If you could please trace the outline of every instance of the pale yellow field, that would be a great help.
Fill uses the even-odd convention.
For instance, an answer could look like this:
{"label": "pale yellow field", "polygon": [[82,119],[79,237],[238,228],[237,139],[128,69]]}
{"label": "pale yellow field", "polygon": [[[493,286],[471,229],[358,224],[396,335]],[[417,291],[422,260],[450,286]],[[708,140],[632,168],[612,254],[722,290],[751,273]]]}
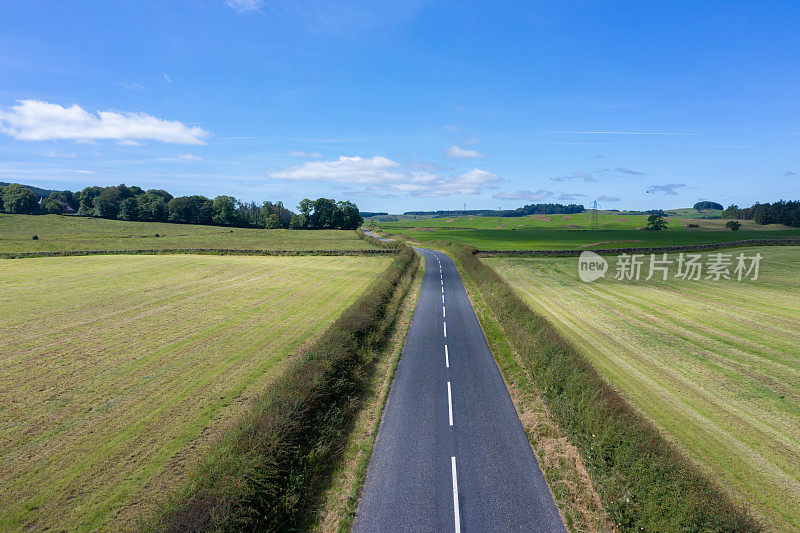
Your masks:
{"label": "pale yellow field", "polygon": [[95,256],[0,260],[0,495],[0,529],[120,529],[132,526],[142,507],[164,497],[255,395],[266,390],[286,366],[286,356],[320,332],[356,298],[391,259],[360,257],[270,257],[166,255],[162,256]]}
{"label": "pale yellow field", "polygon": [[777,530],[800,530],[800,296],[800,247],[765,247],[733,250],[751,255],[759,251],[763,256],[759,281],[681,281],[622,282],[604,278],[587,285],[577,278],[577,258],[499,258],[483,259],[514,287],[533,309],[547,316],[595,365],[612,384],[738,500],[751,506]]}

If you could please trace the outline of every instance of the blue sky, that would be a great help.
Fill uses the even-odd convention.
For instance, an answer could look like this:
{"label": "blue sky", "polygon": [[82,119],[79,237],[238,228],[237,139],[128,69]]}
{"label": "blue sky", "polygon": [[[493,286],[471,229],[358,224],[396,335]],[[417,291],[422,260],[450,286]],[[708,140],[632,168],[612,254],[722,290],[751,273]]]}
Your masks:
{"label": "blue sky", "polygon": [[588,1],[584,2],[354,1],[199,0],[162,2],[5,0],[0,6],[0,180],[77,190],[89,185],[133,184],[183,194],[231,194],[243,200],[282,200],[293,208],[302,197],[352,199],[364,210],[404,211],[438,209],[515,207],[537,202],[600,203],[603,208],[681,208],[702,199],[738,204],[800,198],[800,2]]}

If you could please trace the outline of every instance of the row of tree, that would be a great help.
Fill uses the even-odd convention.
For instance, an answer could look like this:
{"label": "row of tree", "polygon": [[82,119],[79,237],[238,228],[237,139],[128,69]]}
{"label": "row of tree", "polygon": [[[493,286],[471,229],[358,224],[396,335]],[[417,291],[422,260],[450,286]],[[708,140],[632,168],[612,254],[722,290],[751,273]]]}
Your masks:
{"label": "row of tree", "polygon": [[581,213],[585,211],[584,205],[572,204],[566,205],[565,204],[531,204],[511,210],[449,210],[427,211],[409,211],[404,213],[404,215],[431,215],[435,217],[466,216],[489,216],[512,217],[540,214],[568,214]]}
{"label": "row of tree", "polygon": [[772,203],[759,203],[747,208],[740,208],[736,205],[732,205],[725,209],[722,214],[723,218],[754,220],[757,224],[782,224],[794,227],[800,227],[800,201],[787,201],[782,200]]}
{"label": "row of tree", "polygon": [[159,189],[144,190],[139,187],[122,185],[107,187],[91,186],[78,192],[64,191],[53,191],[46,197],[39,197],[28,187],[18,184],[0,185],[0,211],[23,214],[54,214],[75,213],[79,215],[121,220],[219,225],[224,226],[303,229],[354,229],[360,226],[363,220],[357,206],[351,202],[337,202],[332,199],[321,198],[314,201],[305,198],[299,205],[300,213],[293,213],[280,202],[275,203],[267,201],[261,204],[242,202],[231,196],[222,195],[212,199],[199,195],[174,197],[166,191]]}

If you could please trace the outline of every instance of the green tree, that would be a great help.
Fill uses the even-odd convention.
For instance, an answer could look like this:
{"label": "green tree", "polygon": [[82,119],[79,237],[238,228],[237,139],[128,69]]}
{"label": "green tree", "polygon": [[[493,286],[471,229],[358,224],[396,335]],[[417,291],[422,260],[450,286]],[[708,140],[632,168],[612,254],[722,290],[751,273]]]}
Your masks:
{"label": "green tree", "polygon": [[236,199],[230,196],[217,196],[213,201],[213,211],[212,220],[214,224],[223,225],[235,225],[239,223],[239,218],[237,210],[237,203]]}
{"label": "green tree", "polygon": [[122,220],[134,221],[139,219],[139,205],[136,197],[129,197],[122,201],[119,208],[118,218]]}
{"label": "green tree", "polygon": [[3,187],[3,208],[5,212],[20,214],[34,214],[38,212],[38,200],[36,195],[29,189],[19,184],[13,183]]}
{"label": "green tree", "polygon": [[320,198],[313,202],[313,211],[309,217],[309,227],[313,229],[329,229],[337,227],[337,203],[332,199]]}
{"label": "green tree", "polygon": [[701,201],[694,204],[693,208],[699,211],[704,209],[715,210],[723,210],[723,206],[717,202],[707,201]]}
{"label": "green tree", "polygon": [[280,219],[276,213],[271,213],[266,219],[265,225],[265,229],[281,229]]}
{"label": "green tree", "polygon": [[722,214],[722,218],[727,218],[734,219],[741,218],[741,211],[736,204],[732,204],[725,209]]}
{"label": "green tree", "polygon": [[93,200],[103,191],[103,187],[93,186],[91,187],[87,187],[82,190],[80,194],[80,199],[78,209],[78,214],[84,216],[95,216]]}
{"label": "green tree", "polygon": [[667,227],[667,223],[663,220],[662,216],[657,214],[653,214],[648,217],[646,225],[643,229],[650,231],[659,231],[664,229]]}
{"label": "green tree", "polygon": [[289,229],[302,229],[306,227],[306,219],[305,221],[306,216],[302,214],[292,214],[289,225]]}
{"label": "green tree", "polygon": [[40,211],[44,213],[53,214],[61,214],[64,212],[64,208],[62,204],[51,194],[49,197],[43,200],[40,206]]}
{"label": "green tree", "polygon": [[363,222],[363,218],[360,213],[358,207],[353,203],[349,201],[341,201],[337,203],[338,217],[337,226],[344,230],[353,230],[358,228]]}
{"label": "green tree", "polygon": [[105,187],[92,201],[94,208],[94,215],[98,217],[110,219],[116,219],[118,215],[120,203],[124,199],[122,190],[118,187]]}
{"label": "green tree", "polygon": [[146,221],[167,221],[167,205],[164,200],[164,197],[149,191],[144,194],[136,197],[139,220]]}
{"label": "green tree", "polygon": [[734,220],[730,220],[726,222],[725,227],[731,230],[732,231],[737,231],[740,229],[741,225],[742,224],[738,221]]}

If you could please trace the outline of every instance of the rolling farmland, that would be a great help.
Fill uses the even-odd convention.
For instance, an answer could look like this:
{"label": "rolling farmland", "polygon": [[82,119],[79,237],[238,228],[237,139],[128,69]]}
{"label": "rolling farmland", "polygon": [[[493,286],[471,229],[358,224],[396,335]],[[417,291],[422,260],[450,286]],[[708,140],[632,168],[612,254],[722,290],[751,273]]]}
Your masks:
{"label": "rolling farmland", "polygon": [[237,257],[170,255],[162,256],[92,256],[0,261],[0,307],[5,311],[0,337],[0,504],[0,529],[46,528],[93,529],[134,523],[140,512],[174,487],[257,393],[265,392],[286,366],[286,356],[319,333],[366,288],[373,277],[390,263],[390,258],[342,257]]}
{"label": "rolling farmland", "polygon": [[763,254],[759,280],[686,281],[672,278],[666,281],[615,281],[613,259],[606,278],[587,285],[577,279],[577,258],[484,258],[536,311],[544,315],[584,353],[599,371],[691,458],[740,501],[748,504],[778,530],[796,530],[800,525],[800,407],[800,360],[795,337],[800,324],[797,296],[800,291],[799,250],[795,247],[736,249],[747,254]]}
{"label": "rolling farmland", "polygon": [[[537,215],[522,217],[476,217],[432,218],[380,223],[377,227],[389,234],[401,234],[423,244],[439,241],[449,241],[470,245],[483,250],[520,250],[595,249],[704,244],[752,239],[800,237],[800,230],[776,224],[759,225],[749,220],[741,221],[743,227],[735,233],[724,228],[725,220],[669,217],[666,231],[640,231],[648,216],[602,212],[598,214],[599,231],[590,231],[590,212],[566,215]],[[687,229],[688,224],[697,224],[697,228]]]}
{"label": "rolling farmland", "polygon": [[[355,231],[333,230],[268,230],[253,228],[238,228],[153,222],[136,222],[72,216],[46,215],[15,215],[1,214],[0,219],[0,253],[88,250],[181,249],[218,248],[256,250],[357,250],[373,248],[369,243],[357,237]],[[35,234],[39,239],[33,240]]]}

